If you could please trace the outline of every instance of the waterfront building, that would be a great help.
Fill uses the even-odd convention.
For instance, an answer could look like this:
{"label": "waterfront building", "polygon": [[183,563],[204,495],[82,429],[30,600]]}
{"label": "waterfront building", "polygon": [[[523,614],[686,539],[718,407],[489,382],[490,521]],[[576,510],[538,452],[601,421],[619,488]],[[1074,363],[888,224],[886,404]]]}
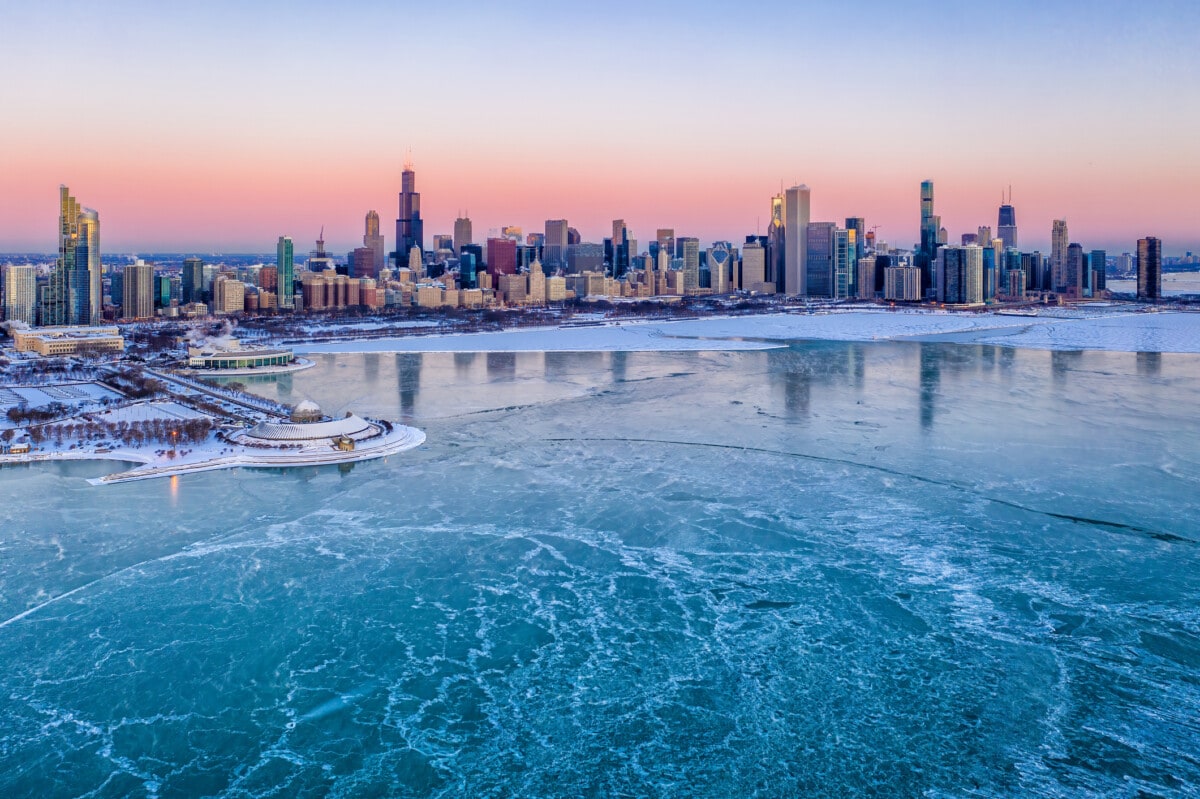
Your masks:
{"label": "waterfront building", "polygon": [[856,284],[856,298],[861,299],[872,299],[876,298],[875,286],[876,278],[875,273],[877,256],[871,255],[865,255],[858,259],[856,266],[857,275]]}
{"label": "waterfront building", "polygon": [[4,320],[17,321],[32,325],[36,323],[37,313],[37,277],[36,268],[31,265],[7,265],[3,271]]}
{"label": "waterfront building", "polygon": [[1156,301],[1162,298],[1161,280],[1162,262],[1161,241],[1153,236],[1137,240],[1137,299]]}
{"label": "waterfront building", "polygon": [[278,238],[276,267],[278,284],[278,305],[281,310],[292,310],[294,306],[294,246],[291,237],[282,236]]}
{"label": "waterfront building", "polygon": [[1051,243],[1051,276],[1050,285],[1043,287],[1057,293],[1064,293],[1067,288],[1067,252],[1069,245],[1069,239],[1066,220],[1054,220],[1052,224]]}
{"label": "waterfront building", "polygon": [[807,262],[808,252],[808,230],[810,219],[810,188],[804,185],[790,187],[785,193],[783,209],[785,216],[783,243],[784,247],[785,293],[790,295],[807,294],[808,280]]}
{"label": "waterfront building", "polygon": [[1092,284],[1093,296],[1097,296],[1101,292],[1106,291],[1106,275],[1107,255],[1105,250],[1092,250],[1089,255],[1088,264],[1092,280]]}
{"label": "waterfront building", "polygon": [[1024,298],[1026,291],[1026,274],[1024,270],[1020,269],[1008,269],[1006,273],[1005,294],[1011,298],[1018,299]]}
{"label": "waterfront building", "polygon": [[1087,269],[1083,247],[1077,243],[1068,244],[1064,275],[1064,283],[1065,293],[1068,297],[1079,298],[1084,296],[1085,281]]}
{"label": "waterfront building", "polygon": [[976,245],[967,246],[948,246],[939,248],[936,259],[937,279],[937,301],[948,304],[982,304],[984,299],[983,294],[983,248]]}
{"label": "waterfront building", "polygon": [[884,296],[885,300],[910,302],[920,300],[922,296],[921,285],[921,270],[916,267],[884,267]]}
{"label": "waterfront building", "polygon": [[154,269],[153,264],[147,264],[139,259],[136,263],[124,267],[122,275],[123,295],[121,308],[123,319],[152,319],[154,315],[154,294],[153,287]]}
{"label": "waterfront building", "polygon": [[692,237],[681,237],[676,240],[682,247],[683,254],[682,287],[684,294],[699,294],[700,284],[699,239]]}
{"label": "waterfront building", "polygon": [[365,218],[365,229],[362,246],[371,252],[371,269],[369,273],[364,269],[363,274],[374,276],[379,274],[386,265],[386,253],[385,238],[380,231],[380,216],[375,210],[369,210]]}
{"label": "waterfront building", "polygon": [[399,267],[408,258],[408,254],[413,247],[423,250],[423,222],[420,215],[420,195],[415,188],[415,173],[411,160],[406,160],[402,173],[402,184],[399,196],[399,213],[396,223],[396,262]]}

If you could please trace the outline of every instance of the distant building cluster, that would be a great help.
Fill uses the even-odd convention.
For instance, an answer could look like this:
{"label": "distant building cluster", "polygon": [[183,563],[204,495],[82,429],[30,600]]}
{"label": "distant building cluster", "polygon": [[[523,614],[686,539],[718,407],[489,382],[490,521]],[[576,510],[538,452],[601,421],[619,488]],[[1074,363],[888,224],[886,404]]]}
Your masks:
{"label": "distant building cluster", "polygon": [[[504,226],[476,244],[470,215],[459,212],[451,234],[434,234],[427,250],[415,171],[407,161],[401,179],[394,249],[388,251],[377,211],[366,213],[362,244],[339,259],[326,251],[322,232],[309,256],[298,261],[291,236],[277,238],[275,264],[213,265],[196,256],[168,268],[138,260],[113,270],[101,260],[98,213],[79,204],[66,186],[61,186],[57,262],[46,274],[33,265],[7,265],[0,276],[3,318],[40,326],[86,326],[169,317],[334,311],[357,308],[371,311],[387,307],[462,308],[541,306],[579,298],[673,298],[707,295],[782,295],[822,300],[864,300],[968,306],[1050,299],[1078,300],[1105,296],[1109,254],[1071,241],[1065,219],[1052,222],[1050,254],[1019,250],[1017,217],[1010,190],[999,206],[995,229],[983,225],[952,243],[935,210],[933,181],[920,183],[918,240],[911,249],[891,248],[862,217],[846,217],[842,223],[811,220],[811,188],[798,184],[772,197],[766,235],[748,235],[740,245],[722,240],[702,249],[699,240],[662,227],[643,249],[623,219],[613,220],[611,237],[586,243],[566,219],[546,219],[544,231],[524,235],[518,226]],[[1153,302],[1162,297],[1162,247],[1158,239],[1149,236],[1115,260],[1115,275],[1137,274],[1137,298]]]}

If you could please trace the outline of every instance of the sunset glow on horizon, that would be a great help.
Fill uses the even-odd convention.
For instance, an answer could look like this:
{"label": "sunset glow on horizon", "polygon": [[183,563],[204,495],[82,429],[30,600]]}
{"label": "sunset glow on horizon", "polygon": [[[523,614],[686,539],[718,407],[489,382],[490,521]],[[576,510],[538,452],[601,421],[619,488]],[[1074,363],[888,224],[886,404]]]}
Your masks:
{"label": "sunset glow on horizon", "polygon": [[1200,60],[1188,38],[1200,23],[1196,3],[1040,3],[1006,3],[1003,18],[950,2],[864,3],[853,17],[826,5],[802,8],[770,1],[748,13],[731,3],[616,3],[578,9],[534,1],[496,8],[463,2],[428,6],[363,3],[350,12],[309,3],[170,9],[143,3],[62,3],[10,9],[0,99],[9,114],[0,161],[0,252],[48,252],[54,250],[59,183],[100,214],[105,252],[271,252],[278,235],[291,235],[301,250],[323,227],[330,250],[344,252],[360,243],[365,212],[376,209],[391,247],[402,163],[411,148],[427,236],[451,232],[457,212],[470,212],[477,240],[508,223],[539,233],[546,218],[566,218],[588,241],[599,241],[623,217],[642,247],[660,226],[703,239],[739,242],[766,227],[771,195],[798,181],[812,186],[813,220],[861,216],[892,246],[909,247],[917,240],[919,182],[934,179],[937,209],[952,239],[995,222],[1001,192],[1012,186],[1023,248],[1048,250],[1051,219],[1067,218],[1072,240],[1117,252],[1131,250],[1139,236],[1158,235],[1170,255],[1200,248],[1200,147],[1196,146]]}

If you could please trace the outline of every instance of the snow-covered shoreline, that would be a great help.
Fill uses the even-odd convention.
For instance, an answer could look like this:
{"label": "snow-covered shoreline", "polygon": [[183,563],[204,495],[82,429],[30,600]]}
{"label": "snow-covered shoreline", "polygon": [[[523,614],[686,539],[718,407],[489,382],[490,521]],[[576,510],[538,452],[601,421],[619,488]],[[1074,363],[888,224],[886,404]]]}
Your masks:
{"label": "snow-covered shoreline", "polygon": [[481,333],[454,333],[362,340],[326,341],[294,345],[294,351],[311,354],[375,352],[692,351],[753,350],[781,347],[803,340],[852,341],[938,341],[1048,350],[1090,350],[1200,353],[1200,313],[1140,311],[1130,307],[1086,309],[1048,309],[1035,316],[1016,316],[991,313],[867,310],[809,314],[776,314],[730,317],[714,317],[676,321],[623,321],[583,327],[544,327]]}
{"label": "snow-covered shoreline", "polygon": [[395,424],[390,431],[350,451],[341,451],[317,444],[299,449],[285,449],[275,450],[244,447],[216,441],[189,447],[185,454],[170,457],[160,444],[139,448],[131,447],[102,451],[87,448],[38,450],[30,453],[0,455],[0,466],[65,461],[112,461],[136,464],[133,468],[88,480],[91,484],[98,485],[180,475],[225,468],[283,468],[291,466],[320,466],[355,462],[389,456],[422,445],[426,437],[422,430]]}

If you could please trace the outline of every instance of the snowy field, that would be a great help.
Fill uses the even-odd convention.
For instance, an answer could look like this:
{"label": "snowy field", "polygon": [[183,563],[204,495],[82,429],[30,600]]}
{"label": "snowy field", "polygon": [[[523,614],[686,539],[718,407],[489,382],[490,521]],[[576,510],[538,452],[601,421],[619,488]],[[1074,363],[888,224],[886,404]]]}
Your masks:
{"label": "snowy field", "polygon": [[93,419],[102,423],[138,422],[159,419],[170,421],[205,418],[205,414],[194,410],[174,401],[152,401],[131,404],[91,415]]}
{"label": "snowy field", "polygon": [[293,349],[306,353],[385,352],[654,351],[698,351],[767,349],[800,340],[870,341],[885,340],[953,341],[1040,349],[1181,352],[1200,352],[1200,314],[1172,313],[1139,313],[1108,309],[1093,311],[1055,310],[1033,317],[978,313],[859,311],[809,315],[785,314],[700,319],[671,322],[624,322],[591,327],[554,327],[496,332],[300,344]]}
{"label": "snowy field", "polygon": [[36,408],[56,402],[71,405],[87,403],[98,403],[103,399],[121,399],[120,395],[107,388],[96,383],[87,382],[37,386],[0,386],[0,411],[5,411],[9,408],[21,405]]}

